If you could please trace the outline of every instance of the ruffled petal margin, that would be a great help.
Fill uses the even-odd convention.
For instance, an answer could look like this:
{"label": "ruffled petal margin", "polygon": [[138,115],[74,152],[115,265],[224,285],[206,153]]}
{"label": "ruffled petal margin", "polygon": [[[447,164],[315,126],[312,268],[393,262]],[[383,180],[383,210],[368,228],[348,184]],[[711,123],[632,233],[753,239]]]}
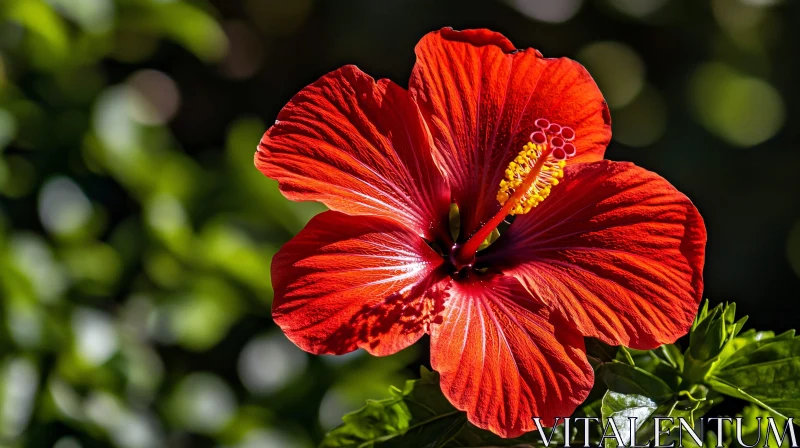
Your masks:
{"label": "ruffled petal margin", "polygon": [[326,75],[301,91],[282,109],[275,124],[264,135],[255,156],[255,165],[265,175],[277,180],[284,195],[291,200],[312,200],[322,202],[330,208],[348,214],[382,216],[401,223],[421,236],[431,238],[437,233],[447,229],[446,222],[450,201],[450,192],[440,171],[432,160],[430,137],[407,91],[388,80],[376,81],[353,66],[347,66]]}
{"label": "ruffled petal margin", "polygon": [[302,349],[315,354],[344,354],[360,347],[377,356],[389,355],[413,344],[425,333],[427,326],[441,310],[441,298],[434,295],[435,285],[441,278],[437,270],[443,261],[419,236],[390,220],[377,217],[352,216],[329,210],[318,215],[294,238],[282,247],[274,257],[271,269],[274,290],[273,319],[290,339]]}
{"label": "ruffled petal margin", "polygon": [[431,362],[433,369],[440,373],[442,392],[455,407],[466,412],[470,423],[504,437],[515,437],[536,428],[533,418],[540,417],[543,425],[551,427],[557,417],[569,417],[584,400],[593,385],[593,371],[586,358],[583,337],[554,313],[532,298],[516,279],[505,275],[453,283],[449,289],[440,325],[431,325]]}
{"label": "ruffled petal margin", "polygon": [[598,338],[612,345],[623,345],[638,349],[650,349],[673,341],[687,333],[696,314],[703,290],[702,272],[704,263],[706,232],[702,218],[690,200],[660,176],[631,164],[602,161],[566,167],[563,181],[541,205],[528,214],[517,217],[509,229],[487,251],[485,259],[519,280],[533,295],[562,313],[583,335]]}
{"label": "ruffled petal margin", "polygon": [[575,163],[601,160],[611,135],[609,112],[601,93],[588,72],[578,63],[567,58],[555,59],[544,58],[535,49],[517,50],[503,35],[487,30],[454,31],[449,28],[427,34],[416,46],[417,61],[409,84],[409,90],[419,107],[433,137],[436,161],[445,172],[462,215],[462,236],[468,237],[499,208],[495,197],[506,167],[528,141],[537,117],[574,128],[577,153],[571,160]]}

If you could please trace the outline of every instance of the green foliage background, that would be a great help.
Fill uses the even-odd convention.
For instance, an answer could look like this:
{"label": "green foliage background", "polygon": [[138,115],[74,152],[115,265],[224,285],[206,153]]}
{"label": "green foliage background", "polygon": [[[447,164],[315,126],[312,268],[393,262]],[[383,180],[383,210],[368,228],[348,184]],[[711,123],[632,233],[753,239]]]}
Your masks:
{"label": "green foliage background", "polygon": [[800,265],[800,156],[795,122],[800,94],[797,85],[800,9],[796,2],[765,0],[562,0],[557,8],[538,0],[481,1],[167,0],[0,0],[0,447],[311,447],[367,398],[385,398],[387,385],[418,377],[418,366],[426,361],[425,343],[381,360],[358,353],[342,357],[311,357],[294,348],[271,322],[269,265],[273,253],[322,208],[314,204],[291,204],[251,164],[257,140],[290,96],[319,76],[346,63],[356,63],[368,73],[404,84],[413,63],[413,46],[424,33],[442,26],[492,28],[508,35],[518,46],[536,46],[549,56],[570,55],[588,66],[611,104],[615,138],[608,156],[634,161],[667,177],[696,201],[710,228],[706,295],[736,302],[754,327],[780,332],[796,326]]}
{"label": "green foliage background", "polygon": [[[543,448],[549,446],[648,446],[697,448],[701,446],[786,448],[797,445],[796,431],[786,418],[800,419],[800,356],[800,340],[793,330],[777,335],[772,332],[742,331],[748,318],[736,318],[736,304],[719,305],[710,309],[706,301],[700,310],[690,331],[686,350],[672,343],[647,351],[608,346],[594,339],[587,340],[587,353],[595,375],[595,383],[589,395],[573,414],[569,425],[562,419],[556,420],[554,428],[531,431],[513,439],[502,439],[467,422],[466,414],[453,408],[440,391],[438,374],[421,368],[420,379],[407,381],[403,389],[391,387],[389,399],[368,400],[365,406],[343,417],[343,424],[327,433],[321,448],[383,448],[406,447],[444,448],[495,448],[505,446],[524,448]],[[719,405],[727,402],[740,410],[734,415],[720,411]],[[720,424],[708,418],[716,416],[724,418]]]}

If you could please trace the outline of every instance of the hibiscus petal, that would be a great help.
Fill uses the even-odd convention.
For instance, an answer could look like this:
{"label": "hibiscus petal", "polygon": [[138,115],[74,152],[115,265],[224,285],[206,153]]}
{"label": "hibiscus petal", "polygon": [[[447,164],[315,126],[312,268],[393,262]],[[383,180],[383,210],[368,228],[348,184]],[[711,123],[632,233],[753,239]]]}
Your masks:
{"label": "hibiscus petal", "polygon": [[642,349],[651,349],[665,343],[672,343],[689,330],[701,298],[706,231],[701,217],[689,199],[658,175],[628,163],[603,161],[567,167],[563,181],[541,205],[528,214],[517,217],[513,224],[487,252],[485,259],[518,278],[537,297],[560,310],[584,335],[598,338],[608,343]]}
{"label": "hibiscus petal", "polygon": [[440,373],[442,392],[455,407],[466,412],[470,423],[504,437],[515,437],[536,428],[533,417],[541,417],[543,425],[552,426],[556,417],[568,417],[587,396],[593,384],[593,370],[586,359],[583,338],[556,314],[552,314],[540,302],[535,302],[515,278],[496,276],[492,278],[465,282],[452,282],[440,324],[431,326],[431,364]]}
{"label": "hibiscus petal", "polygon": [[264,174],[279,181],[283,195],[292,200],[313,200],[322,202],[332,209],[355,215],[373,215],[389,217],[402,223],[422,236],[431,237],[433,232],[448,228],[443,223],[447,216],[450,202],[450,193],[440,172],[432,160],[429,134],[425,129],[418,110],[405,90],[388,80],[376,81],[353,66],[347,66],[326,75],[297,94],[281,111],[275,124],[265,133],[255,157],[255,164]]}
{"label": "hibiscus petal", "polygon": [[381,356],[394,353],[412,344],[422,336],[427,325],[442,305],[429,291],[438,278],[436,268],[442,264],[442,259],[419,236],[390,220],[377,217],[359,217],[328,211],[317,216],[294,238],[282,247],[272,261],[272,276],[274,289],[273,318],[290,340],[304,350],[318,354],[343,354],[361,347],[373,354]]}
{"label": "hibiscus petal", "polygon": [[417,61],[410,82],[409,90],[417,102],[430,129],[437,149],[436,160],[446,173],[462,215],[462,233],[466,238],[499,209],[495,197],[506,166],[520,151],[534,129],[534,121],[539,117],[572,128],[576,134],[574,142],[578,150],[573,162],[585,162],[601,160],[611,135],[608,109],[598,88],[586,70],[576,62],[565,58],[547,59],[534,49],[515,50],[512,44],[500,34],[485,30],[454,31],[449,28],[425,35],[416,47]]}

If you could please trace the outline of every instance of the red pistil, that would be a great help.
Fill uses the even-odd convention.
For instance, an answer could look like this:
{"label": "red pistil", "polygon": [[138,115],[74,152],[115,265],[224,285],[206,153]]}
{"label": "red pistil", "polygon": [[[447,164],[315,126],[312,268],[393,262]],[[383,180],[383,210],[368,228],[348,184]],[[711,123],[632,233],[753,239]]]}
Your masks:
{"label": "red pistil", "polygon": [[499,225],[510,213],[511,211],[528,191],[533,183],[539,175],[553,148],[549,144],[536,161],[530,172],[524,180],[521,186],[515,190],[513,194],[493,217],[487,222],[462,245],[457,245],[453,247],[454,252],[451,255],[451,261],[458,268],[471,265],[474,262],[477,251],[481,244]]}

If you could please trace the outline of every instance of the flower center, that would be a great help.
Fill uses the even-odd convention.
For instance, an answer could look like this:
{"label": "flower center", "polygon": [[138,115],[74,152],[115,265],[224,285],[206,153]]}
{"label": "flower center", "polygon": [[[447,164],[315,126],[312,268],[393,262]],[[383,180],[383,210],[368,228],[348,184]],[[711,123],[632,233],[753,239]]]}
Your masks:
{"label": "flower center", "polygon": [[563,169],[568,158],[576,155],[576,147],[572,142],[576,136],[574,130],[541,118],[535,121],[536,130],[530,136],[530,140],[505,170],[505,177],[501,183],[496,197],[502,208],[465,243],[459,247],[453,258],[465,264],[474,258],[479,246],[508,215],[517,215],[527,213],[547,198],[563,176]]}

